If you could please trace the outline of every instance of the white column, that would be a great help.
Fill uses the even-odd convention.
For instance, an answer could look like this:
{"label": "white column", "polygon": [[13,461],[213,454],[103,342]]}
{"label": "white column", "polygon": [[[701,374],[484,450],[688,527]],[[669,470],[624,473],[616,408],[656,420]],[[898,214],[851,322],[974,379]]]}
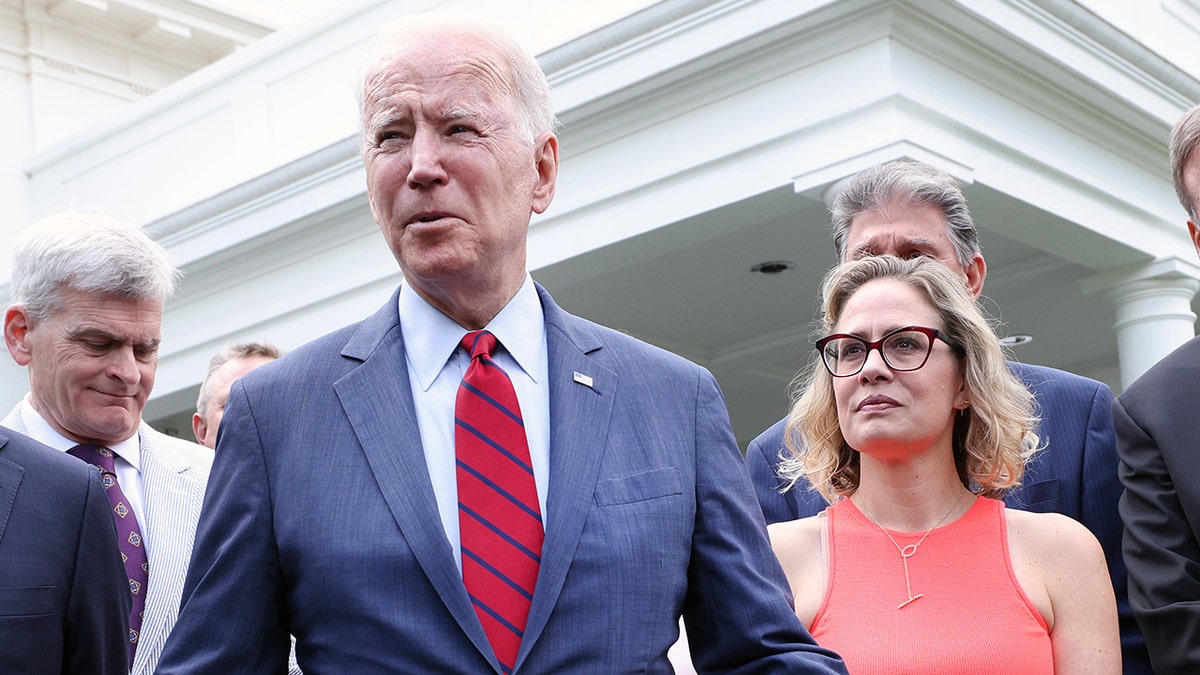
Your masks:
{"label": "white column", "polygon": [[1158,361],[1195,335],[1196,314],[1191,310],[1191,302],[1200,286],[1200,267],[1177,258],[1168,258],[1106,273],[1084,280],[1083,285],[1085,292],[1100,292],[1105,300],[1111,303],[1115,316],[1114,327],[1118,343],[1119,365],[1122,387],[1127,386]]}

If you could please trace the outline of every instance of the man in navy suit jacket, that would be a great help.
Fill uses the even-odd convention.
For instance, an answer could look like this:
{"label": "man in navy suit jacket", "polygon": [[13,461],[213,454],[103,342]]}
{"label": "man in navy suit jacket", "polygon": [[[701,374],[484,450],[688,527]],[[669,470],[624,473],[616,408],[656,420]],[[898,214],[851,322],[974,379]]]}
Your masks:
{"label": "man in navy suit jacket", "polygon": [[[1200,338],[1193,338],[1159,361],[1125,389],[1113,406],[1124,491],[1119,508],[1125,524],[1124,558],[1129,570],[1130,602],[1144,634],[1157,674],[1188,674],[1200,672],[1200,463],[1196,460],[1200,434],[1200,419],[1195,408],[1200,389]],[[1175,124],[1171,134],[1170,159],[1177,196],[1188,214],[1187,230],[1194,246],[1200,254],[1200,149],[1200,104],[1186,112]]]}
{"label": "man in navy suit jacket", "polygon": [[[508,35],[483,23],[417,15],[385,31],[383,51],[364,79],[362,148],[372,210],[404,274],[403,286],[377,313],[251,372],[232,387],[180,615],[157,673],[282,673],[292,632],[300,665],[308,673],[671,672],[667,655],[684,617],[697,666],[705,672],[844,673],[839,657],[815,645],[794,614],[714,379],[698,365],[563,312],[525,271],[529,217],[548,208],[554,193],[559,157],[545,76]],[[512,661],[498,657],[463,580],[459,530],[454,397],[471,357],[457,345],[468,331],[486,327],[503,345],[491,357],[508,375],[519,401],[544,531],[536,583]]]}
{"label": "man in navy suit jacket", "polygon": [[[1010,362],[1009,367],[1033,391],[1042,420],[1038,433],[1046,449],[1031,462],[1022,485],[1007,496],[1005,502],[1015,509],[1066,514],[1088,527],[1102,544],[1117,598],[1125,673],[1151,673],[1144,640],[1131,612],[1126,591],[1126,571],[1121,555],[1121,524],[1116,505],[1122,490],[1118,477],[1111,405],[1113,394],[1106,384],[1059,370]],[[853,176],[839,193],[832,210],[832,230],[838,257],[842,261],[886,253],[904,258],[921,255],[937,259],[956,271],[975,296],[981,293],[987,268],[980,250],[977,231],[960,188],[946,172],[914,161],[897,161],[869,168]],[[785,418],[750,443],[746,458],[760,503],[768,524],[817,514],[827,505],[819,495],[802,484],[781,492],[785,484],[776,473],[784,448]]]}
{"label": "man in navy suit jacket", "polygon": [[5,428],[0,434],[0,648],[0,673],[86,673],[98,675],[128,675],[128,626],[131,598],[117,543],[116,530],[98,472],[85,463]]}

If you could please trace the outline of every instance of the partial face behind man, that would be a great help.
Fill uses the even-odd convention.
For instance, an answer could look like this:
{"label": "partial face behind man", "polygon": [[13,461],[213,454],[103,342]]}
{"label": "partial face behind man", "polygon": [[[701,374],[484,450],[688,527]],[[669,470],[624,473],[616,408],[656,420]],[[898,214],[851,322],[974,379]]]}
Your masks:
{"label": "partial face behind man", "polygon": [[965,265],[957,259],[944,214],[936,207],[925,204],[914,204],[903,201],[890,201],[875,209],[862,212],[852,217],[846,244],[846,256],[849,261],[872,255],[890,255],[906,259],[918,256],[926,256],[942,262],[959,276],[972,294],[977,297],[982,290],[986,269],[983,257],[976,252],[970,264]]}
{"label": "partial face behind man", "polygon": [[197,411],[193,416],[193,431],[198,443],[211,449],[215,448],[218,431],[233,382],[250,371],[275,359],[265,356],[232,357],[224,363],[211,375],[207,384],[209,388],[209,396],[205,412]]}
{"label": "partial face behind man", "polygon": [[500,48],[464,29],[447,32],[415,29],[366,74],[363,96],[363,153],[371,209],[409,284],[441,310],[457,297],[498,289],[512,295],[525,277],[526,237],[531,214],[544,212],[553,196],[557,170],[557,141],[551,132],[530,140],[520,118],[511,69]]}
{"label": "partial face behind man", "polygon": [[[1200,149],[1193,149],[1184,164],[1182,179],[1186,194],[1192,206],[1192,211],[1200,214]],[[1200,225],[1189,218],[1188,225],[1189,235],[1198,254],[1200,254]]]}
{"label": "partial face behind man", "polygon": [[16,363],[29,369],[32,405],[45,420],[62,435],[78,443],[114,444],[134,436],[154,383],[161,332],[163,305],[161,300],[129,298],[115,295],[88,293],[65,287],[54,310],[42,320],[34,320],[21,305],[10,306],[5,315],[5,334],[7,346]]}

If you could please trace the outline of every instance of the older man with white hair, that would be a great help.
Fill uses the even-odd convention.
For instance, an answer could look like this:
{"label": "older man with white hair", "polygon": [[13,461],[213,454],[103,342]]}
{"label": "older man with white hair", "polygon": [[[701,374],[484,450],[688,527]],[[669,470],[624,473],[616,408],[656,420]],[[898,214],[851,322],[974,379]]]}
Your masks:
{"label": "older man with white hair", "polygon": [[23,232],[14,246],[11,304],[4,315],[4,341],[15,363],[27,368],[31,389],[2,424],[98,467],[110,502],[133,601],[130,616],[129,666],[134,675],[151,675],[176,617],[213,453],[201,446],[161,434],[142,421],[142,413],[154,385],[164,303],[173,292],[177,274],[164,249],[138,228],[96,214],[71,212],[48,216]]}

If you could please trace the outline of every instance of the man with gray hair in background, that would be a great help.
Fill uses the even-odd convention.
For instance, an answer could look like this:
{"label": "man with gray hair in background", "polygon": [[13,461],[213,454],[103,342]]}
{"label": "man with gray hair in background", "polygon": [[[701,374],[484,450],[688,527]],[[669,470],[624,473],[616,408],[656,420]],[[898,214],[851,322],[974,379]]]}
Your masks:
{"label": "man with gray hair in background", "polygon": [[[1170,353],[1130,384],[1113,404],[1121,480],[1126,488],[1118,506],[1125,526],[1123,552],[1128,571],[1130,604],[1143,632],[1156,673],[1200,673],[1200,462],[1196,462],[1200,423],[1195,407],[1200,393],[1200,338],[1194,338]],[[1200,253],[1200,104],[1187,111],[1174,125],[1170,145],[1170,166],[1177,195],[1188,216],[1187,229],[1194,248]]]}
{"label": "man with gray hair in background", "polygon": [[223,415],[230,389],[234,381],[254,369],[281,357],[283,352],[272,344],[259,342],[241,342],[228,345],[212,357],[198,395],[197,408],[192,421],[194,435],[198,443],[215,450],[219,425]]}
{"label": "man with gray hair in background", "polygon": [[[231,387],[235,381],[247,373],[282,356],[282,351],[272,344],[263,342],[237,342],[226,346],[212,357],[199,391],[196,411],[192,419],[193,432],[198,443],[211,449],[216,449],[219,428]],[[292,648],[289,655],[288,670],[289,675],[300,675],[301,671],[295,657],[294,638],[292,638]]]}
{"label": "man with gray hair in background", "polygon": [[12,303],[4,314],[5,343],[16,364],[27,368],[31,389],[2,424],[98,467],[111,506],[132,597],[129,637],[130,671],[135,675],[151,675],[175,620],[212,458],[211,450],[155,431],[141,417],[154,384],[164,304],[173,293],[178,271],[171,266],[166,251],[138,228],[96,214],[71,212],[49,216],[25,230],[13,246]]}
{"label": "man with gray hair in background", "polygon": [[[1111,411],[1112,392],[1106,384],[1056,369],[1009,361],[1009,368],[1034,394],[1041,419],[1037,432],[1045,448],[1029,465],[1022,484],[1008,493],[1004,501],[1013,509],[1064,514],[1084,524],[1103,546],[1118,605],[1124,673],[1150,673],[1144,640],[1130,612],[1126,588],[1126,571],[1120,554],[1121,524],[1115,504],[1121,495]],[[852,176],[839,193],[832,208],[832,232],[839,263],[884,253],[903,258],[923,256],[935,259],[956,273],[973,296],[981,295],[987,270],[975,225],[960,187],[948,173],[922,162],[901,160],[870,167]],[[769,524],[818,514],[826,505],[818,493],[803,484],[785,490],[775,470],[784,448],[784,419],[749,443],[747,460],[763,512]]]}

